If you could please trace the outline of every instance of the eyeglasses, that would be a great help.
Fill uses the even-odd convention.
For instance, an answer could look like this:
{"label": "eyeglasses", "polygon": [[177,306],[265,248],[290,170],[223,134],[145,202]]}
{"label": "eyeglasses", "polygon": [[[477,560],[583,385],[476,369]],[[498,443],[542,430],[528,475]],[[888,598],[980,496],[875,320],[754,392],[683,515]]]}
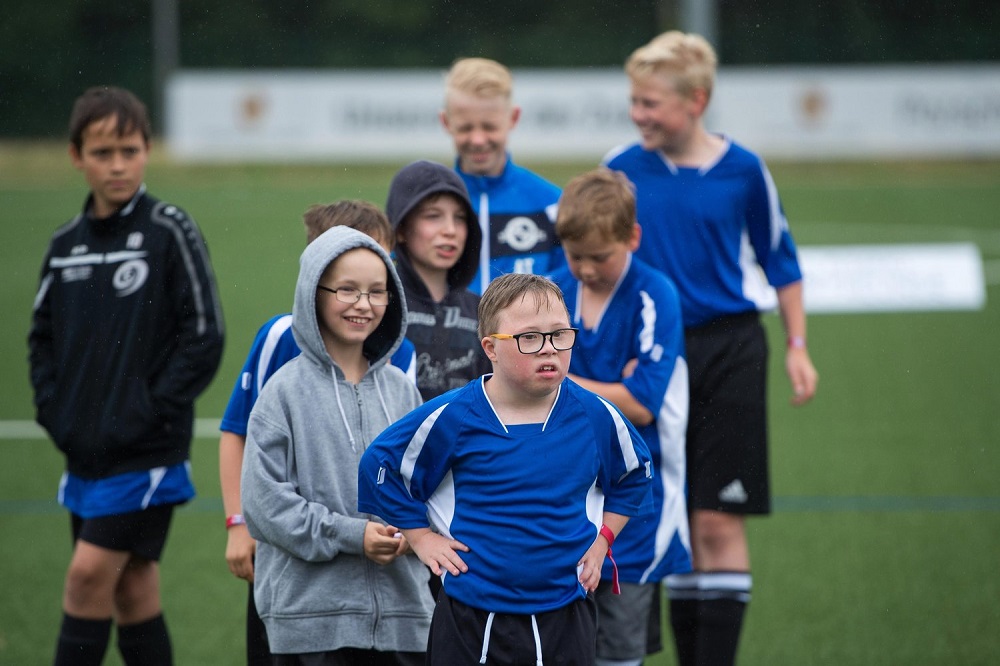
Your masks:
{"label": "eyeglasses", "polygon": [[553,348],[557,351],[563,351],[571,349],[575,344],[578,328],[562,328],[549,332],[530,331],[517,334],[506,334],[496,333],[489,336],[498,339],[515,339],[519,352],[523,354],[533,354],[541,351],[545,344],[546,337],[551,343]]}
{"label": "eyeglasses", "polygon": [[390,291],[383,289],[374,289],[368,292],[363,292],[356,288],[350,287],[341,287],[336,289],[332,289],[321,285],[317,285],[317,289],[334,294],[339,302],[350,304],[357,304],[362,296],[367,296],[370,306],[377,307],[387,306],[390,300]]}

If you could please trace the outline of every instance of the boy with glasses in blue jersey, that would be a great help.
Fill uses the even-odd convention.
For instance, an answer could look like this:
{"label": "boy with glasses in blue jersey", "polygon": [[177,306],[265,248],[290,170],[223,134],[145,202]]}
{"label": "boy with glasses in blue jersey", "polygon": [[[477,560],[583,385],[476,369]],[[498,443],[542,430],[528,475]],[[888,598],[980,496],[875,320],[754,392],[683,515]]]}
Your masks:
{"label": "boy with glasses in blue jersey", "polygon": [[428,663],[437,666],[474,663],[515,664],[532,654],[534,663],[594,663],[596,634],[593,593],[602,577],[602,565],[618,533],[631,517],[651,509],[649,452],[639,433],[612,404],[566,378],[576,337],[558,286],[542,276],[509,273],[494,280],[483,294],[479,309],[480,341],[494,372],[426,403],[383,432],[363,455],[359,473],[359,507],[397,526],[424,563],[443,579],[428,641]]}
{"label": "boy with glasses in blue jersey", "polygon": [[635,200],[631,184],[623,174],[599,168],[572,179],[561,196],[556,228],[569,266],[553,276],[569,305],[572,324],[580,329],[570,367],[571,379],[615,404],[640,432],[650,451],[654,471],[653,512],[630,520],[616,540],[615,551],[621,582],[621,595],[614,595],[608,581],[609,563],[595,594],[598,611],[597,666],[639,666],[646,654],[661,650],[660,581],[668,575],[691,571],[690,546],[685,497],[685,458],[684,437],[688,412],[688,380],[679,300],[675,287],[663,274],[633,256],[642,234],[635,220]]}

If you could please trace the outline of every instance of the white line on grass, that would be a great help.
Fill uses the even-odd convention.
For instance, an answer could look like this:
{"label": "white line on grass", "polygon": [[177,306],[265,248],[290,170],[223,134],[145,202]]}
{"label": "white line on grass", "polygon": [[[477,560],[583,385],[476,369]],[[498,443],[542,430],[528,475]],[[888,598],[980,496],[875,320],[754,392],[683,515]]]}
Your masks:
{"label": "white line on grass", "polygon": [[[47,433],[33,421],[27,420],[0,420],[0,440],[21,440],[48,439]],[[218,438],[220,419],[216,418],[200,418],[195,420],[195,430],[194,437],[199,438]]]}

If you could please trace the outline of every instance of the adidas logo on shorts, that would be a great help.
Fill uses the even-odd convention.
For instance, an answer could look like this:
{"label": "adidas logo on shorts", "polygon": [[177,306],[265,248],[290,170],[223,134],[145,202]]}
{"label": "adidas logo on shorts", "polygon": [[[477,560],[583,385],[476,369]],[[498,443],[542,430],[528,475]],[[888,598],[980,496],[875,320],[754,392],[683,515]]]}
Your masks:
{"label": "adidas logo on shorts", "polygon": [[746,503],[748,499],[748,495],[741,481],[737,479],[727,485],[720,491],[718,496],[721,501],[732,503]]}

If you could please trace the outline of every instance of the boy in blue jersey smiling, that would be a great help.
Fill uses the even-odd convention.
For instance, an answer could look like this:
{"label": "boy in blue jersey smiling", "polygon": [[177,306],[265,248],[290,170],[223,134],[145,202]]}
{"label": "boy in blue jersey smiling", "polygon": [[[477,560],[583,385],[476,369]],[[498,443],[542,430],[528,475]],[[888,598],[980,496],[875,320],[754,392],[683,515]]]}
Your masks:
{"label": "boy in blue jersey smiling", "polygon": [[440,113],[441,123],[452,138],[457,156],[455,167],[466,186],[482,232],[482,244],[477,273],[469,288],[480,295],[492,279],[508,272],[546,274],[565,264],[554,230],[555,211],[560,192],[557,186],[513,162],[507,149],[508,139],[520,119],[521,109],[512,103],[513,80],[510,71],[500,63],[486,58],[464,58],[455,62],[447,75],[444,109]]}
{"label": "boy in blue jersey smiling", "polygon": [[556,228],[569,265],[552,277],[566,298],[573,326],[580,328],[570,368],[572,380],[615,404],[638,429],[649,448],[654,467],[653,512],[631,520],[619,534],[614,549],[622,584],[622,595],[612,595],[608,565],[595,594],[598,610],[597,666],[638,666],[646,654],[661,649],[659,582],[667,575],[691,571],[689,534],[685,495],[685,433],[688,411],[688,381],[679,299],[675,287],[662,273],[633,256],[642,235],[635,219],[635,201],[631,184],[623,174],[602,168],[581,175],[568,182],[560,201]]}
{"label": "boy in blue jersey smiling", "polygon": [[479,306],[479,331],[494,372],[426,403],[384,431],[365,452],[359,470],[359,508],[397,525],[421,560],[443,579],[428,642],[428,664],[521,664],[525,655],[532,655],[534,663],[594,663],[596,634],[593,592],[601,579],[603,562],[614,540],[629,518],[650,509],[650,457],[642,437],[612,404],[566,378],[576,334],[557,286],[544,277],[511,273],[491,282]]}
{"label": "boy in blue jersey smiling", "polygon": [[803,405],[813,397],[819,379],[806,347],[806,319],[802,301],[802,277],[795,248],[773,180],[762,159],[724,135],[707,132],[702,119],[712,94],[717,60],[711,45],[701,36],[670,31],[633,52],[625,67],[631,83],[631,117],[641,136],[640,142],[614,150],[604,161],[610,168],[624,172],[636,187],[638,221],[646,232],[636,256],[663,270],[678,288],[684,324],[691,397],[687,442],[687,464],[694,573],[671,581],[671,613],[681,665],[708,664],[724,666],[734,662],[745,609],[750,599],[751,578],[744,516],[770,513],[766,409],[767,341],[757,312],[779,307],[787,339],[785,366],[793,391],[792,404]]}

